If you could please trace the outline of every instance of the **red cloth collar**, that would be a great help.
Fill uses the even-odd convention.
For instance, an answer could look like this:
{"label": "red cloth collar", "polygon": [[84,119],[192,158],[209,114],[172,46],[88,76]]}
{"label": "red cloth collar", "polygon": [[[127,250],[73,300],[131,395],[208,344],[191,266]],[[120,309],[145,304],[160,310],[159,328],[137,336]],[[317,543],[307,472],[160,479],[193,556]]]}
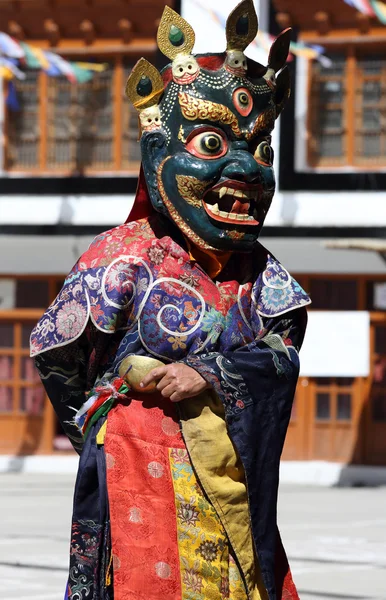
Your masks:
{"label": "red cloth collar", "polygon": [[145,218],[150,217],[155,211],[151,203],[149,194],[143,171],[143,166],[141,165],[135,198],[133,206],[131,210],[125,223],[129,223],[135,221]]}

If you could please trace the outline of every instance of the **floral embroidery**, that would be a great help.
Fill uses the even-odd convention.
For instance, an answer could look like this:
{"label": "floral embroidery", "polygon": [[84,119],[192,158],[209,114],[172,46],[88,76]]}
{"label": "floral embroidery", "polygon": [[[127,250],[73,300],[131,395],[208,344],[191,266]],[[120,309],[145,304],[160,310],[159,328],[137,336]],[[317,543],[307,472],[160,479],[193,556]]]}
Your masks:
{"label": "floral embroidery", "polygon": [[304,306],[310,303],[309,297],[301,287],[289,274],[280,263],[268,255],[267,264],[266,269],[259,276],[253,287],[253,295],[255,305],[259,314],[263,316],[277,316],[287,312],[299,306]]}
{"label": "floral embroidery", "polygon": [[294,298],[295,293],[291,286],[283,289],[272,288],[265,286],[262,290],[260,297],[260,302],[259,306],[262,306],[264,310],[275,310],[278,312],[283,310],[289,306],[292,302]]}
{"label": "floral embroidery", "polygon": [[175,350],[180,349],[178,348],[185,349],[186,348],[186,344],[187,336],[181,336],[179,337],[171,337],[167,338],[169,343],[171,344],[173,350]]}
{"label": "floral embroidery", "polygon": [[[229,545],[221,522],[214,508],[207,500],[196,478],[192,469],[189,478],[189,469],[181,470],[181,461],[184,450],[178,449],[169,449],[169,456],[174,489],[177,512],[177,527],[182,589],[181,597],[192,600],[221,600],[228,597],[237,600],[248,600],[245,587],[238,569],[229,552]],[[232,592],[229,596],[223,592],[228,589]]]}
{"label": "floral embroidery", "polygon": [[[86,311],[84,307],[75,300],[73,300],[64,304],[57,314],[55,326],[59,334],[65,339],[72,339],[80,333],[84,325],[86,316]],[[53,331],[53,328],[49,329],[48,323],[45,326],[46,331]]]}
{"label": "floral embroidery", "polygon": [[181,522],[188,526],[195,526],[198,519],[198,512],[192,503],[180,503],[178,510],[177,515]]}
{"label": "floral embroidery", "polygon": [[179,276],[180,281],[187,284],[194,288],[199,286],[199,281],[200,281],[198,276],[195,276],[191,271],[190,273],[185,271],[182,275]]}
{"label": "floral embroidery", "polygon": [[54,331],[55,329],[55,325],[47,318],[48,319],[44,319],[41,325],[41,333],[42,337],[46,337],[49,333]]}
{"label": "floral embroidery", "polygon": [[219,336],[225,327],[225,319],[223,315],[218,311],[211,307],[205,312],[202,322],[202,327],[203,331],[216,332]]}
{"label": "floral embroidery", "polygon": [[202,577],[201,577],[198,572],[193,569],[186,569],[183,573],[183,582],[186,586],[187,589],[194,593],[199,593],[200,595],[203,585]]}
{"label": "floral embroidery", "polygon": [[93,597],[95,589],[95,572],[99,562],[99,553],[102,537],[102,526],[91,520],[80,520],[72,523],[72,528],[70,554],[70,564],[68,586],[68,598],[71,600],[82,600]]}
{"label": "floral embroidery", "polygon": [[134,277],[134,270],[129,268],[125,261],[121,261],[117,262],[107,270],[107,274],[105,284],[107,290],[110,291],[114,290],[116,288],[123,288],[127,287],[128,277]]}
{"label": "floral embroidery", "polygon": [[217,559],[218,547],[214,542],[209,540],[205,540],[205,541],[201,543],[198,549],[196,549],[196,554],[200,554],[204,560],[209,561],[207,562],[212,562]]}
{"label": "floral embroidery", "polygon": [[159,294],[155,294],[151,296],[150,301],[150,302],[155,305],[153,306],[157,309],[161,308],[161,302],[162,296]]}
{"label": "floral embroidery", "polygon": [[[270,317],[309,303],[309,298],[282,266],[268,255],[265,268],[252,287],[252,282],[244,283],[240,294],[237,280],[226,281],[215,285],[200,268],[190,263],[189,255],[168,236],[156,240],[148,221],[144,220],[135,224],[122,225],[97,237],[67,278],[64,287],[52,306],[47,311],[31,334],[31,354],[35,355],[57,346],[69,343],[81,333],[90,317],[98,329],[109,333],[130,328],[138,321],[141,335],[139,345],[143,343],[148,351],[162,358],[181,360],[204,349],[208,352],[221,351],[245,345],[258,336],[262,328],[260,315]],[[150,286],[152,291],[145,298]]]}
{"label": "floral embroidery", "polygon": [[190,325],[194,325],[197,321],[198,312],[194,307],[192,302],[188,300],[185,304],[184,309],[184,315],[190,323]]}
{"label": "floral embroidery", "polygon": [[189,456],[187,450],[183,449],[175,448],[176,449],[172,449],[170,454],[172,459],[173,459],[174,463],[181,464],[185,464],[190,465]]}
{"label": "floral embroidery", "polygon": [[152,262],[157,265],[161,265],[163,261],[165,256],[165,252],[162,248],[153,246],[148,249],[147,253],[150,260]]}

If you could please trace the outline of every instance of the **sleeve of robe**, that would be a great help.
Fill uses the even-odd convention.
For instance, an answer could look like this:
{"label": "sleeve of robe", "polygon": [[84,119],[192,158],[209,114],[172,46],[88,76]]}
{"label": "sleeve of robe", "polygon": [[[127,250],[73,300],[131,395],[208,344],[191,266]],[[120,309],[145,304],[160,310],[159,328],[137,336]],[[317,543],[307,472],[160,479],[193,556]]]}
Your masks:
{"label": "sleeve of robe", "polygon": [[86,392],[90,390],[95,381],[98,371],[99,362],[108,341],[107,336],[97,330],[90,322],[83,334],[76,340],[65,346],[51,349],[35,357],[35,363],[45,389],[63,429],[77,452],[81,452],[83,441],[80,431],[73,422],[75,414],[80,408],[84,402]]}
{"label": "sleeve of robe", "polygon": [[234,349],[224,350],[221,354],[216,352],[197,355],[190,355],[183,361],[201,374],[212,386],[224,404],[226,416],[230,420],[239,414],[250,404],[264,405],[264,419],[269,419],[270,414],[279,419],[280,437],[283,443],[289,419],[300,366],[298,353],[301,347],[306,329],[307,315],[305,308],[297,308],[282,316],[264,319],[264,336],[244,346]]}
{"label": "sleeve of robe", "polygon": [[245,346],[216,353],[189,356],[183,362],[197,370],[212,386],[223,403],[229,435],[234,443],[243,464],[246,476],[252,529],[260,564],[267,588],[273,591],[275,586],[272,575],[275,569],[275,555],[277,546],[280,542],[277,531],[277,517],[276,513],[279,478],[279,464],[289,420],[299,372],[299,358],[298,353],[303,341],[307,319],[306,309],[302,307],[273,318],[264,318],[264,332],[262,336]]}

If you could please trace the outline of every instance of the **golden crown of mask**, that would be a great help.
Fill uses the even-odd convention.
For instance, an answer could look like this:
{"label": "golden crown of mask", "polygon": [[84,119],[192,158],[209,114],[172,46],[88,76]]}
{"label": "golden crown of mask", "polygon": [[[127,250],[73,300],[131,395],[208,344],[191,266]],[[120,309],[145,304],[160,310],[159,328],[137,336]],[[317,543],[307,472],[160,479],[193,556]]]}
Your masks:
{"label": "golden crown of mask", "polygon": [[[126,95],[139,113],[141,131],[162,127],[159,103],[165,89],[164,82],[160,72],[146,58],[141,58],[133,68],[126,85]],[[178,84],[178,71],[183,72],[186,66],[187,77],[189,72],[199,71],[199,67],[192,53],[195,41],[195,33],[187,21],[169,7],[165,6],[157,34],[157,40],[158,46],[162,53],[172,61],[173,75],[175,70]],[[248,45],[255,39],[258,31],[258,20],[252,0],[243,0],[233,10],[228,17],[226,24],[226,38],[227,42],[225,64],[228,60],[229,69],[236,64],[247,63],[240,59]],[[275,74],[284,68],[287,58],[289,49],[291,29],[287,29],[273,42],[264,76],[268,84],[275,86]],[[288,79],[288,73],[283,69],[283,78]],[[276,117],[282,110],[278,104]],[[245,67],[245,77],[248,69]]]}

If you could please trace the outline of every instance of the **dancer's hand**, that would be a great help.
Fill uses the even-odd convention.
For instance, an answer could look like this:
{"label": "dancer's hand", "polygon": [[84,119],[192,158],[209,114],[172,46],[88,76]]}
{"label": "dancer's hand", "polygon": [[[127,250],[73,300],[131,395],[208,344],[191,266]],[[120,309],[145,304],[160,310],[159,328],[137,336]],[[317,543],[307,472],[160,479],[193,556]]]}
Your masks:
{"label": "dancer's hand", "polygon": [[144,388],[153,382],[158,381],[156,389],[160,391],[163,396],[169,398],[173,402],[178,402],[186,398],[194,397],[206,389],[211,387],[199,373],[194,369],[182,363],[175,363],[156,368],[149,372],[140,383],[140,387]]}

